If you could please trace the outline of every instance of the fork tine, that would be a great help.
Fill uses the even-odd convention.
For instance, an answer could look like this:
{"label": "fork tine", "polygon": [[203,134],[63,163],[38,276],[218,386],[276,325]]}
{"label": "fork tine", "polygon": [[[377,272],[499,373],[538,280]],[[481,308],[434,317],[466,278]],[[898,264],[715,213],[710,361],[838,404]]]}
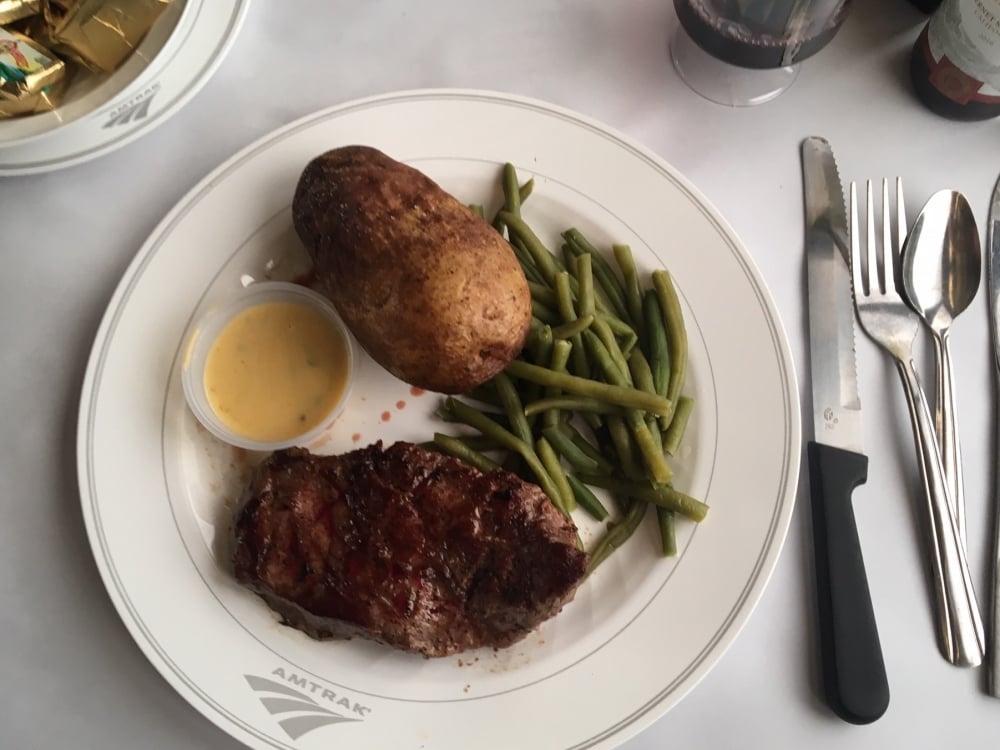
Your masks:
{"label": "fork tine", "polygon": [[906,215],[904,200],[903,186],[901,178],[897,176],[896,183],[897,228],[898,248],[901,252],[908,234],[908,225]]}
{"label": "fork tine", "polygon": [[860,243],[860,234],[858,224],[857,184],[851,181],[850,186],[849,208],[850,230],[851,270],[855,300],[866,295],[867,291],[863,282]]}
{"label": "fork tine", "polygon": [[884,292],[883,276],[879,269],[878,252],[875,231],[875,221],[873,205],[873,189],[871,180],[867,180],[866,185],[866,240],[867,268],[869,290],[872,294],[877,287],[879,292]]}
{"label": "fork tine", "polygon": [[883,179],[882,190],[882,207],[883,243],[882,247],[885,291],[890,294],[897,292],[896,279],[896,264],[899,254],[899,248],[895,246],[892,240],[892,223],[889,196],[889,184],[887,179]]}

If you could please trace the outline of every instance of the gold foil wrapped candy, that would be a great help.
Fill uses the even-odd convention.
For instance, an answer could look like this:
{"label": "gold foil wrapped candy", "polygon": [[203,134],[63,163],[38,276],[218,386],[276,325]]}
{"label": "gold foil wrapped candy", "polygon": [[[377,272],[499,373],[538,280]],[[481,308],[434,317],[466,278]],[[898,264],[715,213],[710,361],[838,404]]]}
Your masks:
{"label": "gold foil wrapped candy", "polygon": [[0,26],[4,26],[19,20],[38,14],[40,11],[41,0],[0,0]]}
{"label": "gold foil wrapped candy", "polygon": [[0,120],[25,115],[49,112],[55,109],[59,105],[64,88],[64,79],[45,88],[39,93],[25,96],[19,99],[0,99]]}
{"label": "gold foil wrapped candy", "polygon": [[42,0],[42,8],[50,36],[58,52],[63,53],[92,70],[103,72],[112,72],[130,55],[172,0]]}
{"label": "gold foil wrapped candy", "polygon": [[70,73],[91,71],[90,75],[110,73],[117,69],[132,53],[173,0],[0,0],[0,119],[49,111],[57,107]]}
{"label": "gold foil wrapped candy", "polygon": [[61,80],[65,74],[65,64],[47,49],[25,36],[0,27],[0,100],[21,100],[39,94],[46,88]]}

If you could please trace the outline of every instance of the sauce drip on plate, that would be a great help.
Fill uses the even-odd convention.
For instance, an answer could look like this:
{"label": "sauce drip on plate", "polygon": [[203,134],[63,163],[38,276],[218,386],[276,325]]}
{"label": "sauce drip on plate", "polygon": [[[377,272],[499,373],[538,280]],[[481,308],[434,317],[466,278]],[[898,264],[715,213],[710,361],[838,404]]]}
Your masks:
{"label": "sauce drip on plate", "polygon": [[248,308],[229,321],[214,342],[206,360],[204,375],[205,392],[211,407],[228,428],[251,440],[276,441],[290,439],[315,427],[326,418],[342,396],[348,381],[348,354],[345,341],[334,325],[319,312],[304,305],[288,302],[270,302]]}

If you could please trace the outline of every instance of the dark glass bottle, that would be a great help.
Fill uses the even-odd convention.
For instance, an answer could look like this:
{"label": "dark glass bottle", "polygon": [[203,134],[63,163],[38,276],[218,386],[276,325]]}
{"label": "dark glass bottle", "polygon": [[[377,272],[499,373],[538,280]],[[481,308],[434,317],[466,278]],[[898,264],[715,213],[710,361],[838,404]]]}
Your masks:
{"label": "dark glass bottle", "polygon": [[919,35],[911,53],[910,72],[915,92],[922,102],[935,113],[951,119],[968,121],[989,119],[1000,115],[1000,76],[992,72],[1000,68],[1000,0],[945,0]]}
{"label": "dark glass bottle", "polygon": [[942,0],[910,0],[911,4],[926,13],[931,13],[935,11],[940,4]]}

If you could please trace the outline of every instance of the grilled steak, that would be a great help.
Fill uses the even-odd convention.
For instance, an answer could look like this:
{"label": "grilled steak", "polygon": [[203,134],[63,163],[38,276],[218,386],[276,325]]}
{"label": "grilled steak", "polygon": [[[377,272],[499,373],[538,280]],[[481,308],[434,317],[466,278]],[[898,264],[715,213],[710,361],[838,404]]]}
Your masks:
{"label": "grilled steak", "polygon": [[428,656],[442,656],[481,646],[503,647],[517,641],[571,600],[587,566],[587,555],[577,547],[576,526],[554,508],[539,488],[502,469],[485,474],[458,460],[401,441],[384,450],[380,443],[339,456],[319,457],[299,448],[276,452],[258,467],[241,500],[233,522],[235,578],[257,593],[291,625],[316,638],[360,636]]}

